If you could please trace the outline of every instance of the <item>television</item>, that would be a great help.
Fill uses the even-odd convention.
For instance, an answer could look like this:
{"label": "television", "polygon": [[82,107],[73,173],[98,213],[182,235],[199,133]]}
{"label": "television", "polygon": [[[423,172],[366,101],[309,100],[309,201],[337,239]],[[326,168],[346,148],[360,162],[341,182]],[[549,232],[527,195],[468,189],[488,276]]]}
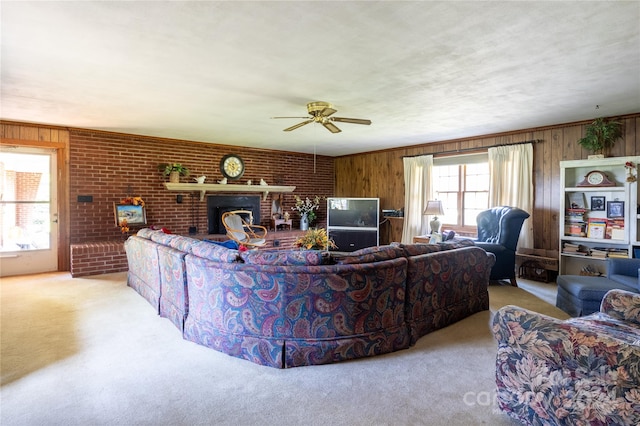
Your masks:
{"label": "television", "polygon": [[327,203],[327,229],[329,236],[337,246],[334,250],[348,252],[354,251],[366,247],[377,246],[379,241],[379,198],[328,198]]}
{"label": "television", "polygon": [[331,228],[337,227],[344,228],[372,228],[377,229],[379,221],[379,198],[327,198],[327,226]]}

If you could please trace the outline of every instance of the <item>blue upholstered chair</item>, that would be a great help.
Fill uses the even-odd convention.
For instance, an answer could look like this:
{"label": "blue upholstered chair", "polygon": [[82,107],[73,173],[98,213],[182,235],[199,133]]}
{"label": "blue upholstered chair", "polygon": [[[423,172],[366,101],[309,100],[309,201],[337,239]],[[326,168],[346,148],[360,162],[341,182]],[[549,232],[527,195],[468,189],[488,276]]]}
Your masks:
{"label": "blue upholstered chair", "polygon": [[515,270],[516,250],[521,229],[524,222],[530,215],[523,210],[516,207],[502,206],[504,207],[495,207],[484,211],[478,214],[477,221],[478,237],[475,241],[476,245],[492,253],[496,256],[496,262],[492,269],[490,279],[494,280],[509,279],[513,286],[517,286],[515,275]]}
{"label": "blue upholstered chair", "polygon": [[640,280],[639,275],[640,259],[614,258],[609,258],[607,262],[607,277],[572,275],[560,275],[557,279],[558,288],[556,302],[556,306],[573,317],[585,316],[598,311],[603,298],[609,290],[619,289],[640,294]]}

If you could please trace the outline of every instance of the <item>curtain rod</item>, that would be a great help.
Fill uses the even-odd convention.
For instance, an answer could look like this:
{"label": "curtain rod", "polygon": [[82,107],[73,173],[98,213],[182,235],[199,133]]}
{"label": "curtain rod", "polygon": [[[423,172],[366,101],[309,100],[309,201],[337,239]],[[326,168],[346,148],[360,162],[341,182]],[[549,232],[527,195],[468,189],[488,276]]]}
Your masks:
{"label": "curtain rod", "polygon": [[435,153],[427,154],[420,154],[403,156],[400,158],[411,158],[420,156],[425,155],[434,155],[460,153],[472,151],[477,151],[496,147],[501,146],[508,146],[524,144],[530,143],[534,144],[544,141],[541,139],[534,139],[536,140],[521,141],[523,142],[508,143],[495,145],[488,147],[482,147],[468,148],[453,150],[439,152]]}

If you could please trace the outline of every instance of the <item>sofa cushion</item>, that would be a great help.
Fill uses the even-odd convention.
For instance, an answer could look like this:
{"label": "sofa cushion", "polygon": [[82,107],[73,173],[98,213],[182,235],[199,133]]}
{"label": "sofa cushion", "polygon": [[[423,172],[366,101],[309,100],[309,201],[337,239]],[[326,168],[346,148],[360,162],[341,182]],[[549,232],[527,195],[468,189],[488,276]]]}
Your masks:
{"label": "sofa cushion", "polygon": [[629,291],[633,291],[633,288],[630,288],[618,282],[609,279],[605,277],[601,277],[574,275],[559,275],[557,278],[558,287],[563,289],[570,295],[582,301],[591,300],[600,303],[604,296],[609,290],[616,289],[620,289]]}
{"label": "sofa cushion", "polygon": [[151,233],[151,240],[160,244],[164,245],[169,246],[169,242],[175,237],[173,234],[167,234],[161,231],[157,232]]}
{"label": "sofa cushion", "polygon": [[403,249],[405,256],[413,256],[436,252],[446,250],[451,250],[460,248],[473,246],[475,245],[474,241],[470,239],[460,238],[455,239],[441,242],[434,244],[419,243],[409,244],[404,244],[395,242],[390,245]]}
{"label": "sofa cushion", "polygon": [[466,247],[474,246],[477,244],[473,240],[469,239],[462,238],[458,239],[459,238],[453,238],[455,239],[444,241],[438,244],[442,250],[449,250],[461,248]]}
{"label": "sofa cushion", "polygon": [[379,246],[364,248],[345,255],[336,253],[332,254],[332,257],[336,264],[349,264],[370,263],[393,259],[404,256],[404,252],[400,247],[390,245],[388,246]]}
{"label": "sofa cushion", "polygon": [[191,248],[194,243],[199,242],[198,240],[189,237],[174,235],[174,238],[170,239],[168,246],[187,253],[191,253]]}
{"label": "sofa cushion", "polygon": [[150,228],[143,228],[139,230],[136,235],[139,237],[149,239],[151,239],[151,235],[154,233],[160,232],[159,230],[155,230]]}
{"label": "sofa cushion", "polygon": [[322,265],[322,252],[315,250],[253,250],[241,253],[241,257],[244,262],[248,264],[265,265],[295,266],[296,265]]}
{"label": "sofa cushion", "polygon": [[188,237],[177,235],[171,234],[167,234],[161,231],[160,232],[151,233],[151,240],[160,244],[167,246],[189,253],[192,245],[199,240]]}
{"label": "sofa cushion", "polygon": [[225,263],[233,263],[239,259],[239,254],[238,250],[227,248],[219,245],[201,241],[196,241],[191,246],[191,253],[199,257],[214,261]]}
{"label": "sofa cushion", "polygon": [[429,244],[421,243],[411,244],[393,243],[391,244],[403,250],[405,256],[413,256],[436,252],[441,251],[442,248],[440,244]]}

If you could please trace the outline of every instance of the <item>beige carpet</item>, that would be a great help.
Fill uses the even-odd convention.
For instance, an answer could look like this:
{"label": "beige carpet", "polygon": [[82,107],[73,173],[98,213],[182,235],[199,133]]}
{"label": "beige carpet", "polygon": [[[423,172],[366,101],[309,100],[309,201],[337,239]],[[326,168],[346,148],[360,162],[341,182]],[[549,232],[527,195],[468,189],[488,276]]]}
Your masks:
{"label": "beige carpet", "polygon": [[[497,410],[493,402],[495,343],[489,329],[491,311],[482,312],[424,337],[412,348],[383,356],[327,365],[280,370],[256,365],[182,340],[179,332],[168,320],[158,317],[144,299],[125,285],[125,273],[73,279],[65,272],[32,276],[3,278],[1,284],[1,356],[0,421],[2,425],[247,425],[261,424],[298,425],[513,425],[508,417]],[[566,317],[561,311],[520,288],[491,285],[490,290],[492,311],[506,304],[516,304],[554,316]]]}

